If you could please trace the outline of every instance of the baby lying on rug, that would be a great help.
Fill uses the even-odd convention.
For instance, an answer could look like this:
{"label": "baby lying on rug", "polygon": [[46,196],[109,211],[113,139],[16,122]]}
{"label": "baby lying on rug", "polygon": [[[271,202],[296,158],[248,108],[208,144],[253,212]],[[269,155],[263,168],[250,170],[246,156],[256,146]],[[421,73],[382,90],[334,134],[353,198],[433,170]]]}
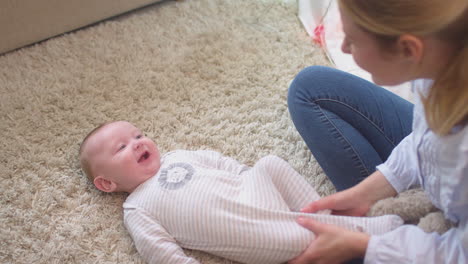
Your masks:
{"label": "baby lying on rug", "polygon": [[80,149],[80,159],[83,170],[98,189],[105,192],[127,192],[129,195],[123,205],[125,226],[133,239],[137,250],[148,263],[200,263],[185,255],[182,248],[198,250],[239,262],[261,264],[283,263],[299,255],[310,243],[314,238],[314,234],[297,224],[295,219],[299,216],[311,217],[321,222],[338,225],[351,230],[357,230],[372,234],[380,234],[394,229],[403,223],[400,217],[393,215],[374,217],[354,217],[329,215],[328,211],[320,214],[308,214],[297,212],[303,207],[320,197],[317,193],[288,163],[276,156],[268,156],[261,159],[252,167],[241,164],[235,160],[213,151],[192,151],[178,150],[167,153],[161,157],[156,145],[152,140],[144,136],[139,129],[126,121],[116,121],[96,128],[84,139]]}

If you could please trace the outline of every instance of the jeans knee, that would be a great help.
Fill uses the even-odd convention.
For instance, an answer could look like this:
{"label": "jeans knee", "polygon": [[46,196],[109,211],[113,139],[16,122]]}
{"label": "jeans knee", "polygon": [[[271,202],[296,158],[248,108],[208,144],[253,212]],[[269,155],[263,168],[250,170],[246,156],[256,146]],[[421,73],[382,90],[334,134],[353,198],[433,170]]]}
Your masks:
{"label": "jeans knee", "polygon": [[306,76],[306,78],[314,77],[318,77],[330,74],[330,73],[335,74],[336,70],[336,69],[330,67],[317,65],[312,65],[314,66],[309,66],[303,69],[299,72],[297,76],[301,77]]}
{"label": "jeans knee", "polygon": [[337,70],[329,67],[323,66],[309,66],[300,71],[295,77],[291,83],[288,92],[288,102],[293,102],[291,101],[301,95],[314,93],[314,90],[328,86],[328,85],[332,79],[336,78]]}
{"label": "jeans knee", "polygon": [[315,97],[316,93],[316,88],[321,86],[314,80],[322,79],[323,74],[329,70],[330,68],[322,66],[310,66],[300,71],[295,77],[291,83],[288,90],[287,101],[288,108],[291,115],[295,115],[297,108],[305,102],[310,102]]}

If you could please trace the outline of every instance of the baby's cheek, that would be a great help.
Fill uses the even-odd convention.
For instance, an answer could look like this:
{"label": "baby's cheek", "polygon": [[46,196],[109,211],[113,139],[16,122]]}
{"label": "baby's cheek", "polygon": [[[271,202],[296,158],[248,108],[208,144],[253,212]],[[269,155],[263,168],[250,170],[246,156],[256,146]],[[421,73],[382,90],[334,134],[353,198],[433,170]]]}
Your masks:
{"label": "baby's cheek", "polygon": [[123,169],[128,169],[132,167],[136,162],[135,158],[132,156],[128,155],[124,157],[117,160],[118,163],[120,168]]}

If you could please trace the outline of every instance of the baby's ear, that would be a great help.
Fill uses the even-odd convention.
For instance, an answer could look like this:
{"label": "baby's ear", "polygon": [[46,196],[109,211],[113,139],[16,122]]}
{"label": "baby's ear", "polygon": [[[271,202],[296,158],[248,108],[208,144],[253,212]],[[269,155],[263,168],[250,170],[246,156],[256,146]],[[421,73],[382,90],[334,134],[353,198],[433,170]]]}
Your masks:
{"label": "baby's ear", "polygon": [[107,179],[102,176],[96,176],[93,182],[97,189],[98,189],[104,192],[110,193],[115,191],[117,187],[115,182],[112,181]]}

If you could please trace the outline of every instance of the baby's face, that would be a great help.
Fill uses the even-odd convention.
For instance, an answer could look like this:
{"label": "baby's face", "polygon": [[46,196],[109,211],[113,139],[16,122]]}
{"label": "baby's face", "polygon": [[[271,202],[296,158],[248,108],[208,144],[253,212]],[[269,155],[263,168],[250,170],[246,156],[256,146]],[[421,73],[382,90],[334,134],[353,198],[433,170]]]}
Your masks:
{"label": "baby's face", "polygon": [[95,181],[100,176],[114,183],[116,188],[109,192],[119,191],[132,192],[137,186],[156,174],[160,166],[160,154],[155,143],[150,139],[144,136],[139,129],[127,122],[123,121],[118,121],[106,125],[89,138],[86,147],[86,154],[90,163],[95,176]]}

